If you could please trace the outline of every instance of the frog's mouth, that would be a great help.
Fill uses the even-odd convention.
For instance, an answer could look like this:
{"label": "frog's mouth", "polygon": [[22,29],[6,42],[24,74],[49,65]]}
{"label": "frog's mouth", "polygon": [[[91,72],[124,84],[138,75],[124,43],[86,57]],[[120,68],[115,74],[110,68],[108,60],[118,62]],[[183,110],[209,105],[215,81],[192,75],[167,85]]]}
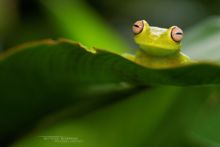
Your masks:
{"label": "frog's mouth", "polygon": [[142,50],[148,54],[156,56],[165,56],[174,54],[179,52],[180,50],[180,48],[166,48],[158,46],[152,45],[153,46],[149,45],[140,45],[141,50]]}

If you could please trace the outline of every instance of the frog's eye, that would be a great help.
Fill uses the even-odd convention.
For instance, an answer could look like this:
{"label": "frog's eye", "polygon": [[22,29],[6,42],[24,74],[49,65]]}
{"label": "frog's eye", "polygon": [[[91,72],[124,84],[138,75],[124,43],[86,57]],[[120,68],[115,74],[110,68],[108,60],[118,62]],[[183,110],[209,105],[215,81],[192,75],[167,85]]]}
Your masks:
{"label": "frog's eye", "polygon": [[183,38],[183,33],[182,29],[178,28],[180,27],[174,26],[171,32],[171,35],[172,39],[176,42],[180,42]]}
{"label": "frog's eye", "polygon": [[138,20],[140,21],[136,21],[133,26],[132,29],[133,33],[136,35],[142,32],[144,27],[144,23],[143,20]]}

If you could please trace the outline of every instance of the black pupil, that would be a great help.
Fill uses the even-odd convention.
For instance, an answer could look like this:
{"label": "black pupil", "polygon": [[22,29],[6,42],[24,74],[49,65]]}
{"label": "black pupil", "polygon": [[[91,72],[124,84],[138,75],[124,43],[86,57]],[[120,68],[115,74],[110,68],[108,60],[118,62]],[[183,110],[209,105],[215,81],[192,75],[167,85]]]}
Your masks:
{"label": "black pupil", "polygon": [[139,25],[135,24],[133,25],[138,28],[139,28]]}
{"label": "black pupil", "polygon": [[182,35],[184,33],[180,32],[177,32],[176,35]]}

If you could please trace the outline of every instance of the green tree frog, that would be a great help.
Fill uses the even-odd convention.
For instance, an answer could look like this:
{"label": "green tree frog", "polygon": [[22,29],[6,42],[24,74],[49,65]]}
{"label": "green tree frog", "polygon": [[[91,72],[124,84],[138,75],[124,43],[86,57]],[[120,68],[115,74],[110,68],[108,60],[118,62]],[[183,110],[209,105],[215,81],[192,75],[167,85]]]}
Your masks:
{"label": "green tree frog", "polygon": [[135,42],[139,45],[139,48],[136,53],[136,56],[131,57],[127,57],[137,63],[147,67],[162,68],[171,67],[188,63],[192,61],[185,55],[180,51],[181,45],[180,43],[183,38],[183,32],[179,27],[175,26],[173,26],[167,29],[150,26],[145,20],[140,20],[135,22],[132,28],[132,30],[134,34],[134,38]]}

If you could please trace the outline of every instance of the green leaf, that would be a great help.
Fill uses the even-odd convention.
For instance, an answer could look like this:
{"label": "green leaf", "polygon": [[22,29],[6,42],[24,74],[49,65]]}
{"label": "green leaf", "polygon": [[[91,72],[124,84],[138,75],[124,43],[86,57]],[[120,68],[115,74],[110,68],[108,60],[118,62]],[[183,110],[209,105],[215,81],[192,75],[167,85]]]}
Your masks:
{"label": "green leaf", "polygon": [[0,122],[2,136],[7,137],[2,139],[9,139],[14,137],[19,134],[9,136],[16,132],[20,132],[24,133],[26,129],[33,127],[34,122],[49,114],[67,107],[71,106],[77,109],[76,114],[82,111],[88,111],[102,101],[101,98],[108,96],[107,100],[115,99],[113,94],[122,90],[132,90],[135,85],[184,85],[219,84],[220,80],[219,76],[220,72],[220,68],[218,65],[199,63],[192,65],[168,69],[157,69],[145,68],[115,54],[100,50],[88,49],[77,43],[62,39],[58,41],[49,40],[23,45],[6,53],[1,55],[0,69],[0,76],[1,102],[2,106],[0,109],[1,116],[5,116],[3,121]]}
{"label": "green leaf", "polygon": [[[1,116],[5,118],[0,122],[1,142],[9,142],[13,139],[22,134],[30,128],[41,118],[49,114],[62,109],[70,107],[74,107],[76,115],[77,114],[88,111],[97,107],[102,103],[115,98],[114,93],[118,96],[128,94],[130,94],[129,90],[133,91],[131,86],[114,82],[109,79],[107,83],[102,80],[93,80],[94,73],[89,71],[90,62],[95,63],[95,67],[97,61],[93,60],[93,55],[80,47],[79,45],[65,42],[61,43],[57,43],[51,40],[47,40],[40,43],[31,43],[24,46],[23,45],[4,54],[1,54],[0,71],[1,106],[0,111]],[[107,99],[101,100],[101,99],[104,95]],[[88,59],[86,54],[91,55]],[[84,70],[80,70],[83,66]],[[82,54],[86,53],[85,56]]]}
{"label": "green leaf", "polygon": [[40,2],[44,5],[47,11],[47,12],[51,12],[51,15],[48,15],[53,24],[57,24],[58,28],[63,32],[65,38],[69,38],[75,40],[84,44],[89,47],[89,48],[94,47],[100,48],[108,50],[112,52],[119,53],[127,52],[129,51],[129,47],[125,41],[121,38],[115,30],[108,25],[106,21],[101,18],[97,13],[84,2],[81,0],[61,0],[63,1],[57,0],[41,0]]}
{"label": "green leaf", "polygon": [[[141,134],[137,134],[136,132],[149,130],[158,123],[158,118],[164,115],[166,111],[172,103],[175,94],[177,90],[172,90],[172,93],[166,92],[170,89],[165,89],[162,91],[166,93],[167,99],[164,99],[158,92],[158,90],[154,90],[149,93],[145,92],[134,97],[118,103],[112,106],[107,107],[100,111],[96,111],[88,116],[75,120],[68,120],[63,123],[54,126],[50,129],[35,135],[30,139],[24,142],[25,143],[17,146],[37,146],[41,145],[46,146],[58,146],[60,145],[53,142],[42,141],[42,138],[37,136],[51,136],[48,134],[56,134],[61,136],[63,135],[69,137],[77,137],[84,142],[80,143],[68,143],[63,145],[66,146],[71,145],[78,146],[104,146],[108,147],[113,146],[122,146],[120,145],[129,146],[135,146],[137,142],[128,142],[126,141],[135,139],[142,140]],[[159,94],[155,96],[159,99],[151,98],[149,97],[150,95],[155,92]],[[157,110],[155,110],[155,107],[151,107],[151,105],[154,105],[157,104]],[[152,119],[148,120],[149,117],[152,117]],[[162,101],[158,104],[158,100]],[[135,134],[139,136],[130,135]],[[137,121],[141,119],[143,121]],[[149,98],[147,100],[145,97]],[[145,119],[143,120],[144,115]],[[131,127],[134,126],[134,129]],[[27,141],[32,140],[31,142]],[[145,128],[142,127],[145,126]],[[108,144],[105,143],[108,142]]]}
{"label": "green leaf", "polygon": [[219,146],[220,144],[220,126],[219,128],[220,120],[219,116],[220,112],[220,102],[219,95],[220,95],[219,91],[219,87],[216,87],[211,95],[207,98],[207,102],[205,106],[204,105],[198,114],[198,115],[196,118],[196,120],[193,125],[193,135],[197,138],[211,144],[216,144],[214,145]]}
{"label": "green leaf", "polygon": [[[57,123],[48,124],[42,128],[36,129],[25,138],[12,147],[44,146],[48,147],[53,146],[60,146],[65,147],[65,146],[88,147],[92,146],[99,147],[122,147],[120,146],[133,147],[149,146],[160,147],[162,146],[167,147],[207,147],[206,143],[200,142],[190,137],[190,125],[192,122],[199,109],[206,101],[206,97],[210,95],[212,88],[188,88],[166,87],[159,87],[161,88],[156,88],[146,91],[134,96],[129,97],[125,100],[92,112],[78,118],[72,119],[70,114],[69,118]],[[56,136],[63,136],[64,140],[58,139],[61,142],[56,142]],[[199,93],[200,90],[204,91]],[[67,138],[71,138],[68,141]]]}
{"label": "green leaf", "polygon": [[[218,64],[204,63],[200,62],[174,68],[160,69],[147,68],[139,65],[124,58],[119,55],[108,52],[98,49],[88,49],[82,45],[65,39],[62,39],[58,41],[48,40],[37,43],[33,45],[24,45],[15,50],[15,54],[13,50],[2,55],[1,68],[2,69],[1,74],[5,76],[11,76],[7,74],[16,74],[11,71],[21,72],[18,75],[24,78],[32,78],[38,75],[37,79],[53,87],[54,82],[62,82],[70,84],[78,84],[79,89],[82,87],[88,87],[95,84],[97,85],[104,84],[111,84],[123,82],[139,85],[161,85],[159,84],[168,85],[191,85],[214,84],[220,84],[220,79],[219,77],[220,69]],[[15,78],[15,83],[18,76],[6,79],[6,78],[0,80],[8,81],[8,79]],[[56,81],[52,80],[56,79]]]}
{"label": "green leaf", "polygon": [[[98,49],[89,49],[78,43],[74,43],[68,40],[63,39],[58,41],[49,40],[27,44],[5,53],[1,54],[0,69],[0,76],[1,102],[0,114],[5,118],[0,122],[1,142],[7,143],[20,136],[35,125],[41,119],[52,113],[58,112],[66,108],[65,114],[73,113],[78,116],[98,108],[99,107],[104,107],[108,102],[121,100],[119,99],[128,97],[124,95],[133,94],[137,92],[136,85],[176,85],[180,86],[201,85],[219,84],[220,80],[219,76],[220,72],[219,64],[198,62],[198,63],[173,68],[163,69],[155,69],[143,67],[124,58],[119,55],[108,52]],[[56,116],[51,120],[56,121]],[[151,124],[145,127],[151,128]],[[154,145],[153,139],[150,139]],[[74,108],[69,110],[69,107]]]}

